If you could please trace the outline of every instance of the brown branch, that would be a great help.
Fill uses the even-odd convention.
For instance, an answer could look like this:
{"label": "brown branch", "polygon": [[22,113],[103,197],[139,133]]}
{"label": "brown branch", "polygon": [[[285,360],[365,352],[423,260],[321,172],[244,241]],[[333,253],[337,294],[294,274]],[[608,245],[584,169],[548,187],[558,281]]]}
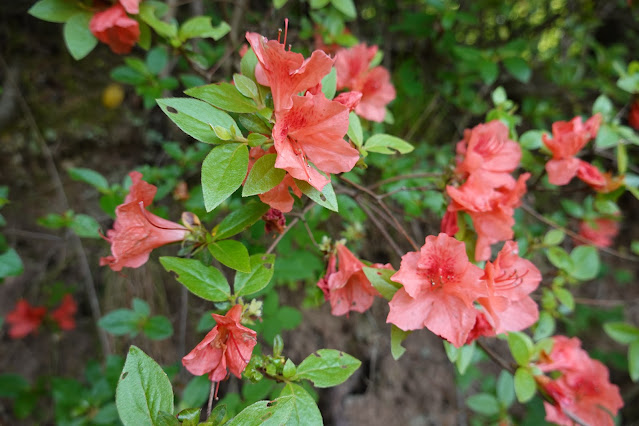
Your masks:
{"label": "brown branch", "polygon": [[[7,79],[10,85],[14,87],[18,101],[28,124],[35,135],[35,138],[42,152],[45,159],[47,171],[55,188],[59,201],[65,210],[70,210],[70,205],[64,187],[51,152],[38,126],[34,116],[16,81],[11,76],[6,62],[3,56],[0,54],[0,65],[5,73],[9,76]],[[110,353],[110,346],[108,338],[105,331],[96,325],[102,316],[95,284],[92,275],[90,266],[81,239],[74,233],[70,231],[70,240],[75,250],[79,265],[80,271],[84,278],[87,295],[102,349],[104,359],[106,359]]]}
{"label": "brown branch", "polygon": [[266,252],[266,254],[272,253],[276,247],[289,230],[293,227],[300,221],[300,217],[306,214],[311,208],[315,206],[315,202],[311,202],[303,209],[301,214],[293,219],[284,229],[282,233],[278,235],[278,236],[269,247]]}
{"label": "brown branch", "polygon": [[357,204],[362,208],[369,218],[388,242],[399,257],[402,257],[405,253],[397,244],[387,231],[383,224],[381,223],[369,208],[362,201],[358,195],[354,199]]}
{"label": "brown branch", "polygon": [[[538,220],[546,224],[563,232],[567,235],[583,243],[595,246],[594,242],[568,229],[545,217],[532,208],[530,205],[522,202],[522,209]],[[601,251],[616,257],[633,262],[639,262],[639,257],[628,255],[606,247],[596,247]]]}
{"label": "brown branch", "polygon": [[371,191],[385,184],[394,182],[402,180],[424,178],[432,178],[441,177],[444,175],[441,173],[437,173],[431,172],[429,173],[426,172],[422,173],[414,173],[410,174],[393,176],[393,177],[382,180],[368,187]]}
{"label": "brown branch", "polygon": [[339,175],[339,179],[347,183],[360,191],[365,193],[373,198],[380,206],[391,219],[396,230],[408,241],[415,251],[419,251],[419,247],[403,227],[385,204],[380,196],[368,188],[354,182],[349,179]]}

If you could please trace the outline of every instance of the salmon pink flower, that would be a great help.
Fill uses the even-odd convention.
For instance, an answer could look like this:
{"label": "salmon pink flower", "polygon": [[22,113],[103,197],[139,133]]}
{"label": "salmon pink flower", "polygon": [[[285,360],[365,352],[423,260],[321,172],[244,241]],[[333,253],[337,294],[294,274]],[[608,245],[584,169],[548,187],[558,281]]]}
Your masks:
{"label": "salmon pink flower", "polygon": [[519,257],[517,242],[507,241],[493,263],[487,262],[485,267],[483,279],[488,289],[488,297],[479,298],[478,302],[483,306],[492,321],[496,334],[526,329],[537,321],[539,317],[539,311],[536,302],[529,296],[538,286],[542,279],[540,271],[528,260]]}
{"label": "salmon pink flower", "polygon": [[368,47],[363,43],[349,49],[342,49],[337,52],[335,60],[335,66],[337,73],[337,90],[348,89],[362,93],[362,98],[355,111],[358,115],[372,121],[382,122],[386,114],[386,105],[396,98],[395,88],[390,81],[390,72],[381,66],[370,68],[371,63],[377,51],[377,46]]}
{"label": "salmon pink flower", "polygon": [[553,158],[547,162],[546,169],[550,183],[554,185],[567,185],[576,175],[581,179],[587,182],[601,182],[601,178],[597,174],[601,175],[597,169],[593,170],[589,164],[575,157],[578,152],[592,139],[596,137],[602,118],[601,114],[596,114],[584,123],[579,116],[568,122],[560,121],[552,124],[552,140],[545,133],[542,137],[543,142],[552,154]]}
{"label": "salmon pink flower", "polygon": [[579,228],[579,236],[584,238],[586,242],[575,239],[575,245],[590,244],[601,248],[610,247],[619,231],[619,224],[616,220],[607,218],[599,218],[592,221],[581,221]]}
{"label": "salmon pink flower", "polygon": [[51,318],[59,325],[60,329],[65,330],[71,330],[75,328],[76,324],[74,316],[77,311],[77,304],[71,294],[66,294],[63,299],[59,307],[50,314]]}
{"label": "salmon pink flower", "polygon": [[274,110],[279,111],[289,109],[293,106],[292,98],[299,93],[304,93],[309,89],[319,85],[323,77],[329,73],[333,65],[333,60],[322,51],[317,50],[312,53],[311,57],[305,60],[302,54],[285,50],[286,33],[283,44],[278,41],[268,40],[260,34],[247,32],[246,37],[257,57],[258,61],[255,72],[258,83],[270,87],[273,96]]}
{"label": "salmon pink flower", "polygon": [[119,2],[123,7],[126,11],[127,13],[132,14],[138,14],[139,12],[139,4],[141,0],[119,0]]}
{"label": "salmon pink flower", "polygon": [[11,339],[20,339],[32,333],[36,333],[46,314],[46,307],[33,307],[24,299],[20,299],[17,303],[15,309],[8,314],[5,319],[10,326],[8,334]]}
{"label": "salmon pink flower", "polygon": [[457,347],[461,347],[466,341],[475,323],[478,312],[473,303],[479,298],[487,296],[486,287],[481,280],[482,270],[469,262],[464,243],[440,232],[439,236],[428,236],[423,247],[417,252],[410,252],[403,256],[399,271],[390,278],[404,286],[395,293],[390,303],[390,312],[387,318],[387,323],[391,323],[405,331],[426,328],[445,339]]}
{"label": "salmon pink flower", "polygon": [[224,315],[211,314],[217,324],[194,349],[182,359],[182,364],[192,374],[198,376],[208,373],[209,381],[220,382],[226,378],[229,371],[237,377],[241,379],[241,374],[250,360],[252,351],[256,343],[256,332],[240,324],[242,312],[242,305],[235,305]]}
{"label": "salmon pink flower", "polygon": [[542,358],[537,366],[544,372],[555,371],[561,374],[558,378],[553,379],[543,376],[536,379],[555,403],[544,402],[546,413],[546,420],[560,425],[573,426],[577,421],[581,424],[611,426],[615,424],[613,417],[617,414],[623,403],[618,387],[610,383],[608,370],[601,362],[591,359],[581,347],[581,342],[576,338],[570,339],[563,336],[555,336],[553,348],[550,354]]}
{"label": "salmon pink flower", "polygon": [[152,250],[170,243],[182,241],[186,238],[189,231],[183,226],[155,215],[145,209],[151,204],[158,188],[142,180],[142,173],[132,171],[129,175],[133,181],[130,190],[124,202],[116,208],[116,218],[112,230],[107,231],[106,240],[111,243],[111,256],[101,258],[100,266],[109,265],[113,271],[119,271],[124,267],[136,268],[146,263]]}
{"label": "salmon pink flower", "polygon": [[628,117],[628,124],[636,130],[639,131],[639,99],[636,99],[633,103],[630,109],[630,111]]}
{"label": "salmon pink flower", "polygon": [[[326,276],[324,277],[324,281],[320,280],[318,286],[323,290],[325,297],[331,304],[331,313],[336,316],[346,315],[351,311],[364,312],[371,307],[375,296],[379,296],[379,292],[373,287],[363,270],[363,264],[351,251],[342,244],[336,244],[337,258],[337,270],[335,267],[335,256],[331,255]],[[390,269],[390,265],[382,265],[374,264],[373,267],[386,268]]]}
{"label": "salmon pink flower", "polygon": [[480,170],[496,173],[511,173],[518,167],[521,157],[521,149],[518,143],[509,139],[509,131],[507,126],[498,119],[485,124],[479,124],[472,129],[466,129],[464,133],[464,139],[457,144],[457,152],[459,160],[456,171],[460,175],[465,176]]}
{"label": "salmon pink flower", "polygon": [[[308,93],[304,96],[293,96],[292,101],[292,108],[282,111],[276,111],[276,123],[273,129],[274,146],[278,155],[274,166],[286,170],[291,176],[297,179],[306,181],[320,191],[331,180],[319,172],[332,173],[338,173],[350,171],[359,160],[359,152],[343,139],[348,129],[348,108],[338,102],[330,101],[322,94],[315,95]],[[313,162],[315,167],[310,166],[309,161]]]}
{"label": "salmon pink flower", "polygon": [[[269,205],[273,209],[279,210],[284,213],[290,212],[295,201],[289,191],[290,188],[297,197],[301,197],[302,193],[291,176],[287,173],[282,181],[273,188],[266,192],[258,195],[262,202]],[[247,176],[253,166],[258,159],[267,154],[271,154],[276,153],[275,148],[272,146],[269,150],[265,151],[260,147],[253,147],[250,151],[249,165],[248,169]]]}
{"label": "salmon pink flower", "polygon": [[97,39],[108,45],[115,54],[128,54],[139,38],[140,34],[139,25],[137,21],[128,17],[126,10],[136,10],[137,6],[135,1],[126,1],[122,4],[119,3],[103,11],[96,13],[92,18],[89,25],[90,30]]}

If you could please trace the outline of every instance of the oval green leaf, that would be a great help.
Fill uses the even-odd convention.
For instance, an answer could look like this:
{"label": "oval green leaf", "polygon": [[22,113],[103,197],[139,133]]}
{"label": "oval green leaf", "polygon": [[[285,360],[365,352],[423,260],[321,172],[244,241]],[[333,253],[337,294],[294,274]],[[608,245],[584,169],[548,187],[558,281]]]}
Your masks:
{"label": "oval green leaf", "polygon": [[297,369],[297,378],[310,380],[317,388],[323,388],[336,386],[347,380],[351,375],[362,364],[359,360],[341,351],[329,349],[320,349],[303,360]]}
{"label": "oval green leaf", "polygon": [[248,296],[261,290],[269,284],[274,272],[275,255],[271,254],[257,254],[250,257],[250,272],[246,273],[242,272],[238,272],[235,277],[234,285],[235,295],[238,296]]}
{"label": "oval green leaf", "polygon": [[167,271],[172,271],[178,274],[177,280],[184,285],[194,294],[206,300],[216,302],[228,300],[230,297],[230,287],[224,275],[216,268],[212,266],[206,266],[196,259],[186,259],[174,257],[160,257],[160,262]]}
{"label": "oval green leaf", "polygon": [[248,250],[241,242],[233,240],[223,240],[209,244],[208,248],[211,254],[221,263],[230,268],[243,272],[251,272],[251,267]]}
{"label": "oval green leaf", "polygon": [[249,153],[247,146],[242,144],[226,144],[213,148],[204,161],[202,167],[202,186],[205,206],[207,212],[211,211],[230,196],[242,183],[246,175],[248,169]]}
{"label": "oval green leaf", "polygon": [[276,160],[277,154],[266,154],[258,159],[252,167],[244,184],[242,195],[244,197],[258,194],[262,194],[272,189],[280,183],[281,183],[286,174],[286,170],[275,168],[274,165]]}

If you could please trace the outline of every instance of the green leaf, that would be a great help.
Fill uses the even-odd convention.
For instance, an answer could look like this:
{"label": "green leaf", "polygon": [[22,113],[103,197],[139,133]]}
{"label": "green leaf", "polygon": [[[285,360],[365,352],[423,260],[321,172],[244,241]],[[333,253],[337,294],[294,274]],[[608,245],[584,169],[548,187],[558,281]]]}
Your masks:
{"label": "green leaf", "polygon": [[514,380],[512,375],[508,371],[502,370],[497,381],[496,390],[497,398],[501,404],[504,408],[508,408],[513,403],[515,399],[514,384]]}
{"label": "green leaf", "polygon": [[347,380],[351,375],[362,364],[359,360],[343,352],[330,349],[320,349],[303,360],[298,367],[296,377],[300,379],[306,379],[312,381],[315,387],[322,388],[337,386]]}
{"label": "green leaf", "polygon": [[550,229],[545,235],[543,240],[543,244],[547,246],[554,246],[558,245],[563,241],[565,237],[565,233],[558,229]]}
{"label": "green leaf", "polygon": [[183,23],[179,30],[178,35],[179,39],[183,42],[192,38],[212,38],[217,41],[229,33],[231,28],[226,22],[222,21],[217,27],[213,27],[211,21],[211,17],[205,16],[197,16],[190,19]]}
{"label": "green leaf", "polygon": [[214,230],[214,237],[217,239],[225,239],[237,234],[247,228],[251,226],[261,218],[268,211],[270,207],[266,204],[256,201],[250,201],[228,215],[218,224]]}
{"label": "green leaf", "polygon": [[233,80],[238,91],[243,95],[248,98],[254,99],[259,96],[258,89],[256,83],[250,78],[240,74],[233,74]]}
{"label": "green leaf", "polygon": [[235,86],[229,83],[218,83],[192,88],[185,91],[187,95],[194,97],[209,103],[214,106],[223,110],[238,113],[249,113],[256,112],[258,108],[254,101],[241,94]]}
{"label": "green leaf", "polygon": [[[287,359],[284,365],[282,372],[283,377],[288,378],[286,379],[293,377],[296,373],[296,367],[294,363],[289,359]],[[275,353],[275,349],[274,347],[274,351]]]}
{"label": "green leaf", "polygon": [[99,234],[100,227],[99,223],[92,217],[87,215],[82,214],[78,214],[73,217],[69,226],[79,237],[100,239],[101,237],[100,232]]}
{"label": "green leaf", "polygon": [[143,317],[148,317],[150,314],[150,308],[149,304],[145,301],[141,299],[137,298],[134,298],[132,303],[133,309],[133,311]]}
{"label": "green leaf", "polygon": [[548,258],[553,265],[559,269],[566,271],[570,273],[573,269],[573,262],[571,258],[566,251],[562,248],[557,246],[553,246],[548,249],[546,254]]}
{"label": "green leaf", "polygon": [[611,126],[605,123],[600,126],[600,127],[595,140],[595,146],[600,149],[604,149],[616,146],[619,142],[620,137],[616,130]]}
{"label": "green leaf", "polygon": [[634,341],[636,342],[631,343],[628,349],[628,356],[629,374],[633,382],[637,382],[639,379],[639,341]]}
{"label": "green leaf", "polygon": [[386,134],[375,134],[368,139],[364,145],[364,149],[370,152],[375,152],[385,154],[395,154],[397,152],[404,154],[411,152],[414,148],[411,144],[397,137]]}
{"label": "green leaf", "polygon": [[329,0],[310,0],[310,5],[312,9],[319,9],[324,7],[331,1]]}
{"label": "green leaf", "polygon": [[525,368],[521,367],[516,370],[514,378],[514,385],[515,393],[519,402],[522,403],[528,402],[529,400],[533,398],[536,392],[536,383],[534,378],[530,372]]}
{"label": "green leaf", "polygon": [[10,249],[0,255],[0,279],[8,276],[17,276],[23,274],[23,264],[18,253],[14,249],[10,248]]}
{"label": "green leaf", "polygon": [[331,0],[331,4],[338,10],[344,14],[347,18],[354,19],[357,17],[357,13],[355,5],[353,0]]}
{"label": "green leaf", "polygon": [[282,182],[286,174],[286,170],[275,168],[274,165],[278,154],[266,154],[258,159],[254,164],[250,171],[243,188],[242,195],[244,197],[258,194],[262,194],[272,189]]}
{"label": "green leaf", "polygon": [[0,374],[0,398],[17,398],[21,392],[25,391],[29,388],[29,384],[26,379],[22,376],[18,374],[4,373],[6,374]]}
{"label": "green leaf", "polygon": [[570,274],[570,275],[579,280],[584,281],[593,279],[598,275],[600,268],[600,260],[597,248],[592,246],[581,245],[574,248],[571,253],[570,256],[574,266]]}
{"label": "green leaf", "polygon": [[128,66],[123,65],[115,68],[111,71],[110,76],[113,80],[126,84],[134,85],[135,86],[140,85],[146,82],[147,76],[132,68]]}
{"label": "green leaf", "polygon": [[253,134],[257,134],[263,137],[262,141],[269,139],[262,135],[271,135],[272,129],[269,123],[258,113],[252,114],[241,114],[238,118],[239,123],[243,126],[250,132],[254,132],[248,136],[250,146],[258,146],[262,143],[251,143],[251,136],[254,138],[258,136],[252,136]]}
{"label": "green leaf", "polygon": [[80,12],[70,17],[66,22],[64,26],[63,33],[65,43],[70,53],[75,60],[80,60],[90,53],[95,47],[98,41],[89,28],[89,23],[93,16],[93,14],[86,12]]}
{"label": "green leaf", "polygon": [[209,394],[211,383],[206,374],[190,380],[184,389],[182,396],[182,404],[179,406],[190,407],[198,407],[203,405],[206,401]]}
{"label": "green leaf", "polygon": [[188,288],[194,294],[206,300],[216,302],[229,300],[230,296],[230,287],[224,275],[216,268],[212,266],[206,266],[196,259],[185,259],[173,257],[160,257],[160,262],[167,271],[172,271],[178,274],[177,280]]}
{"label": "green leaf", "polygon": [[142,2],[139,6],[139,17],[147,24],[156,31],[159,35],[168,39],[173,39],[177,37],[177,26],[174,22],[168,23],[161,20],[155,15],[155,8],[158,3],[148,2]]}
{"label": "green leaf", "polygon": [[485,59],[481,59],[476,62],[481,77],[485,84],[489,85],[495,82],[497,78],[499,73],[499,69],[497,64],[490,60]]}
{"label": "green leaf", "polygon": [[179,412],[177,416],[177,420],[181,421],[183,426],[198,426],[201,415],[201,408],[188,408]]}
{"label": "green leaf", "polygon": [[592,110],[592,114],[601,113],[603,117],[604,121],[610,121],[614,116],[614,107],[610,99],[606,95],[602,94],[596,100],[593,105]]}
{"label": "green leaf", "polygon": [[355,144],[358,149],[362,147],[363,141],[363,133],[360,119],[355,112],[349,112],[349,126],[347,134],[351,141]]}
{"label": "green leaf", "polygon": [[108,182],[104,176],[97,172],[93,170],[84,168],[68,168],[68,173],[71,178],[76,181],[81,181],[87,183],[102,192],[108,190],[109,186]]}
{"label": "green leaf", "polygon": [[402,330],[395,325],[391,325],[391,353],[394,359],[397,360],[405,353],[406,349],[401,345],[405,338],[413,332],[411,331],[406,331]]}
{"label": "green leaf", "polygon": [[39,19],[50,22],[59,23],[64,23],[74,15],[82,11],[78,3],[66,0],[40,0],[28,10],[29,14]]}
{"label": "green leaf", "polygon": [[224,426],[278,426],[282,425],[301,426],[320,426],[323,424],[321,416],[313,399],[304,389],[297,385],[288,383],[278,398],[271,401],[259,401],[247,407],[227,423]]}
{"label": "green leaf", "polygon": [[250,272],[251,268],[248,250],[241,242],[233,240],[223,240],[209,244],[208,248],[211,254],[221,263],[230,268],[243,272]]}
{"label": "green leaf", "polygon": [[521,332],[509,332],[507,340],[511,353],[515,361],[521,366],[527,366],[531,357],[534,346],[532,341],[529,336]]}
{"label": "green leaf", "polygon": [[247,174],[249,158],[249,152],[247,146],[243,144],[227,144],[218,146],[212,149],[205,159],[202,165],[202,187],[205,207],[207,212],[214,209],[225,200],[239,188]]}
{"label": "green leaf", "polygon": [[169,319],[164,316],[159,315],[149,318],[143,327],[143,332],[149,339],[156,340],[160,340],[168,338],[172,336],[174,332],[172,325]]}
{"label": "green leaf", "polygon": [[480,414],[488,416],[492,416],[498,414],[500,410],[499,403],[497,399],[493,395],[486,393],[480,393],[471,396],[466,399],[466,405],[472,410]]}
{"label": "green leaf", "polygon": [[181,424],[176,417],[164,411],[159,411],[157,417],[156,421],[153,426],[180,426]]}
{"label": "green leaf", "polygon": [[98,325],[106,331],[111,334],[118,336],[129,334],[136,335],[140,324],[140,320],[144,317],[138,313],[128,309],[118,309],[108,313],[108,314],[104,316],[98,321]]}
{"label": "green leaf", "polygon": [[451,363],[455,363],[459,355],[459,349],[454,346],[446,340],[442,340],[446,354],[448,358]]}
{"label": "green leaf", "polygon": [[559,300],[561,304],[568,308],[570,311],[574,310],[575,303],[574,298],[571,292],[564,288],[558,288],[554,290],[555,297]]}
{"label": "green leaf", "polygon": [[212,125],[218,125],[226,129],[234,129],[237,135],[242,134],[234,120],[226,113],[204,102],[195,99],[183,98],[166,98],[157,100],[158,104],[164,113],[183,131],[194,138],[202,142],[216,144],[224,142],[217,137],[212,129]]}
{"label": "green leaf", "polygon": [[241,272],[236,273],[234,283],[235,296],[247,296],[255,293],[261,290],[267,286],[272,278],[274,271],[275,254],[255,254],[250,257],[250,272],[247,273]]}
{"label": "green leaf", "polygon": [[364,266],[363,270],[366,276],[371,283],[380,293],[385,299],[390,301],[398,289],[401,288],[401,284],[394,282],[390,278],[396,271],[389,269],[368,267]]}
{"label": "green leaf", "polygon": [[528,83],[532,75],[532,71],[525,60],[521,58],[517,57],[513,57],[509,58],[506,58],[502,61],[506,69],[512,76],[518,80],[523,83]]}
{"label": "green leaf", "polygon": [[240,66],[241,74],[245,76],[250,78],[255,81],[255,68],[258,62],[257,57],[251,47],[241,59]]}
{"label": "green leaf", "polygon": [[150,73],[158,76],[168,63],[168,55],[167,51],[163,48],[158,46],[159,47],[155,47],[148,52],[145,63],[146,67]]}
{"label": "green leaf", "polygon": [[460,375],[464,375],[466,371],[470,365],[474,355],[475,347],[475,342],[471,343],[472,344],[462,346],[459,350],[458,356],[456,360],[456,366],[458,371]]}
{"label": "green leaf", "polygon": [[627,323],[623,322],[611,322],[607,323],[603,323],[603,327],[606,333],[610,337],[617,342],[623,344],[627,344],[634,343],[639,341],[639,328],[633,326]]}
{"label": "green leaf", "polygon": [[555,331],[556,324],[555,320],[551,314],[545,311],[540,313],[539,318],[534,333],[534,339],[539,340],[553,335]]}
{"label": "green leaf", "polygon": [[505,90],[502,86],[498,86],[491,94],[491,99],[493,103],[495,106],[499,106],[507,101],[507,94]]}
{"label": "green leaf", "polygon": [[332,99],[335,97],[337,80],[337,74],[336,69],[334,66],[329,73],[322,78],[321,82],[322,88],[322,92],[327,99]]}
{"label": "green leaf", "polygon": [[584,218],[584,209],[581,204],[569,199],[561,199],[560,202],[564,210],[570,215],[577,218]]}
{"label": "green leaf", "polygon": [[170,381],[166,374],[158,364],[141,350],[135,346],[131,346],[121,375],[116,390],[116,403],[120,419],[125,426],[131,425],[135,426],[150,425],[156,424],[159,411],[173,413],[173,393]]}
{"label": "green leaf", "polygon": [[325,185],[321,192],[313,187],[305,181],[294,179],[295,182],[299,189],[312,200],[318,204],[330,210],[337,212],[338,208],[337,199],[335,195],[334,190],[330,182]]}
{"label": "green leaf", "polygon": [[548,132],[537,130],[530,130],[521,135],[519,139],[520,145],[524,148],[529,150],[533,150],[541,148],[543,144],[542,135]]}

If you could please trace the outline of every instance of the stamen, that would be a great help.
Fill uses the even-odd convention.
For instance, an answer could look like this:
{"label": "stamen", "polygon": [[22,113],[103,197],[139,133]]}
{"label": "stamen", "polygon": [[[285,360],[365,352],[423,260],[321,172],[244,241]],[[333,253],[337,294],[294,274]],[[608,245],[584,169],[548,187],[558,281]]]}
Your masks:
{"label": "stamen", "polygon": [[158,224],[153,222],[152,218],[153,217],[148,214],[149,212],[144,208],[144,204],[141,200],[138,204],[142,213],[142,214],[149,224],[156,228],[166,230],[181,230],[179,231],[185,230],[182,228],[170,228],[159,225]]}
{"label": "stamen", "polygon": [[280,27],[278,30],[278,43],[280,43],[281,33],[282,35],[282,30]]}
{"label": "stamen", "polygon": [[[283,44],[286,45],[287,34],[288,24],[288,18],[285,18],[285,28],[284,39]],[[290,51],[290,48],[289,49]]]}
{"label": "stamen", "polygon": [[529,270],[527,270],[523,275],[519,275],[515,269],[509,276],[504,272],[502,275],[494,280],[495,288],[501,291],[511,290],[517,287],[523,283],[523,278],[528,274]]}

